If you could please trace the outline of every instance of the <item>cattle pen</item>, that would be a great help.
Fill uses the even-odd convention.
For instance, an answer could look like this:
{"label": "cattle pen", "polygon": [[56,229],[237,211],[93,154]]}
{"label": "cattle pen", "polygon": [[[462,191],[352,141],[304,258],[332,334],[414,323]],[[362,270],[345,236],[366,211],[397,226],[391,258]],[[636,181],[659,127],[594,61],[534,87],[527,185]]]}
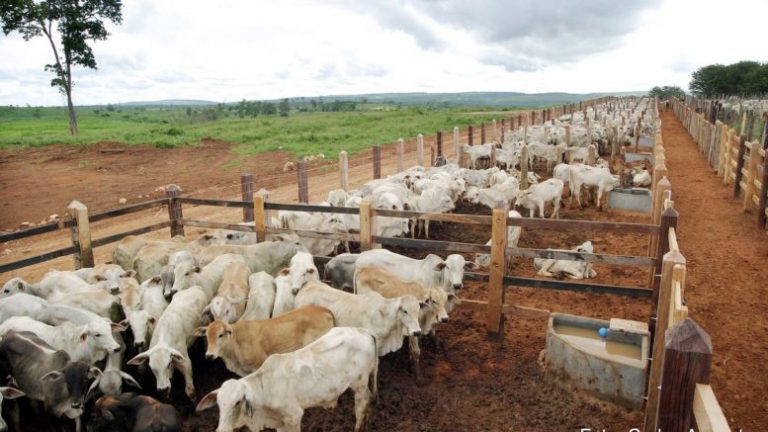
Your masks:
{"label": "cattle pen", "polygon": [[[255,233],[258,241],[264,241],[269,235],[290,231],[304,237],[328,239],[359,243],[360,250],[382,247],[406,248],[432,252],[481,253],[491,255],[490,271],[467,273],[466,279],[486,284],[485,300],[462,298],[461,307],[482,315],[486,331],[492,339],[503,340],[505,315],[527,308],[516,304],[507,287],[525,287],[540,290],[566,291],[644,299],[648,302],[647,322],[652,337],[649,372],[646,393],[644,430],[685,430],[693,424],[701,431],[723,431],[730,430],[709,384],[712,347],[708,336],[687,314],[684,298],[686,266],[676,235],[678,215],[674,208],[672,188],[668,180],[660,131],[652,139],[654,159],[651,215],[646,223],[562,219],[508,218],[508,208],[494,208],[491,215],[456,213],[432,213],[376,209],[365,199],[359,208],[331,207],[308,204],[307,163],[298,162],[297,179],[299,204],[271,201],[264,191],[255,192],[252,176],[246,172],[241,179],[242,200],[207,199],[185,196],[177,186],[166,187],[167,197],[91,214],[83,204],[74,201],[69,207],[69,218],[62,221],[0,236],[0,243],[68,228],[72,237],[72,245],[32,257],[0,265],[0,274],[66,255],[73,255],[76,268],[95,265],[93,248],[115,242],[129,235],[138,235],[169,227],[171,236],[185,235],[184,227],[212,228]],[[617,235],[636,234],[647,236],[647,254],[623,255],[558,251],[535,248],[510,247],[507,243],[507,226],[562,232],[609,232]],[[510,274],[507,263],[510,257],[563,259],[615,266],[629,266],[647,269],[647,282],[633,286],[538,279]],[[491,244],[374,236],[377,218],[394,217],[480,227],[490,231]],[[341,233],[269,227],[270,213],[277,211],[299,211],[359,215],[360,233]],[[91,238],[91,223],[146,210],[167,208],[168,219],[150,225],[96,239]],[[207,206],[242,209],[243,221],[252,225],[201,220],[184,216],[184,206]],[[571,105],[556,109],[548,109],[529,116],[520,115],[500,123],[501,137],[505,128],[516,129],[576,110],[576,106]],[[431,147],[431,162],[446,155],[442,132],[438,132]],[[382,147],[376,146],[372,150],[372,178],[381,178]],[[346,155],[344,151],[339,160],[340,184],[348,188]],[[424,138],[416,139],[417,163],[426,164]],[[459,135],[455,129],[453,155],[458,157],[461,151]],[[396,147],[399,168],[404,167],[402,141]],[[477,131],[469,126],[466,144],[471,146]],[[480,128],[480,142],[485,142],[486,126]],[[318,256],[315,261],[322,263],[330,258]],[[494,123],[490,133],[497,134],[499,128]],[[594,104],[610,102],[601,99]]]}

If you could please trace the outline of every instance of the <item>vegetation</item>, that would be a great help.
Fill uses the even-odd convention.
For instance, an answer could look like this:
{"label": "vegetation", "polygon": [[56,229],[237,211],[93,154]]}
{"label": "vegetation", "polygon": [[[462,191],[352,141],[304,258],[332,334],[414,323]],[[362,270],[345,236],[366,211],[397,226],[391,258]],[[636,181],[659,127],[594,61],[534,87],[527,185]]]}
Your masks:
{"label": "vegetation", "polygon": [[393,142],[399,138],[413,137],[420,133],[428,134],[438,130],[451,131],[454,126],[464,126],[506,117],[498,113],[483,113],[481,108],[463,108],[437,109],[426,107],[399,108],[392,105],[383,110],[381,104],[357,105],[357,112],[303,112],[293,109],[288,117],[277,115],[277,105],[269,103],[273,114],[266,114],[261,103],[258,114],[240,116],[241,103],[187,107],[142,107],[113,105],[94,107],[81,107],[79,113],[81,132],[76,136],[69,136],[62,128],[66,121],[66,108],[38,107],[0,107],[0,148],[57,144],[86,145],[101,142],[118,142],[130,145],[152,145],[165,148],[187,145],[197,145],[209,138],[237,144],[233,150],[236,154],[249,154],[266,151],[285,150],[300,156],[322,152],[330,156],[343,149],[352,152],[369,147],[374,144]]}
{"label": "vegetation", "polygon": [[768,94],[768,63],[761,63],[753,61],[743,61],[728,65],[715,64],[702,67],[693,73],[691,82],[689,86],[691,91],[698,96],[709,98],[734,95],[739,96],[752,96]]}
{"label": "vegetation", "polygon": [[[109,34],[104,25],[104,19],[118,24],[122,21],[121,0],[3,0],[0,4],[0,22],[3,32],[7,35],[14,31],[19,31],[26,41],[44,34],[49,41],[54,55],[55,63],[45,65],[45,70],[55,73],[51,85],[57,88],[67,98],[70,135],[76,135],[78,131],[77,119],[72,99],[73,80],[71,70],[72,66],[80,66],[96,70],[96,61],[92,51],[88,44],[89,40],[105,40]],[[57,45],[53,28],[54,23],[60,40]]]}
{"label": "vegetation", "polygon": [[685,98],[685,92],[680,87],[674,86],[664,86],[662,87],[654,86],[649,93],[649,97],[659,97],[659,99],[668,99],[674,97],[681,99]]}

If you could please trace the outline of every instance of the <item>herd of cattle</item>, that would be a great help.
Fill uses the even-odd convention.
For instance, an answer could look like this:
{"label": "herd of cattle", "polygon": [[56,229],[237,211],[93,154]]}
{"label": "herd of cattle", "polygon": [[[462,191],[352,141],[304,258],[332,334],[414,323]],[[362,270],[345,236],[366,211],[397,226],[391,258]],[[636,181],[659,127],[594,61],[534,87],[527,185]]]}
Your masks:
{"label": "herd of cattle", "polygon": [[[317,406],[332,407],[347,388],[354,392],[355,431],[364,426],[371,402],[378,396],[378,357],[401,349],[407,337],[414,372],[419,379],[419,339],[434,334],[458,303],[465,271],[487,264],[487,256],[477,256],[472,263],[457,253],[443,258],[432,254],[418,260],[380,248],[349,254],[349,245],[336,239],[298,237],[295,233],[276,234],[260,244],[252,233],[214,230],[193,241],[178,237],[164,242],[130,235],[119,242],[112,253],[113,262],[75,271],[50,271],[34,284],[17,277],[6,282],[0,294],[0,391],[5,399],[25,398],[39,402],[52,417],[73,419],[78,432],[84,422],[90,431],[179,431],[181,419],[174,407],[146,395],[123,392],[124,387],[142,390],[134,375],[154,375],[157,396],[168,398],[176,371],[183,377],[185,393],[199,411],[219,406],[218,431],[276,429],[280,431],[299,430],[304,409]],[[551,217],[557,217],[566,183],[579,204],[582,185],[596,189],[598,207],[602,193],[616,187],[617,179],[601,159],[593,166],[587,165],[581,148],[603,139],[599,122],[583,128],[583,116],[566,116],[541,127],[529,127],[527,137],[517,131],[509,134],[502,145],[488,145],[504,168],[467,169],[451,163],[438,167],[415,167],[382,180],[373,180],[354,191],[332,190],[325,205],[355,207],[368,198],[377,209],[449,212],[462,200],[491,207],[501,204],[528,209],[530,217],[544,217],[547,204],[552,203]],[[347,232],[359,230],[358,215],[285,211],[272,214],[270,226],[298,230]],[[197,399],[192,362],[187,351],[198,337],[206,339],[206,359],[221,359],[228,370],[241,378],[223,381],[220,388]],[[553,161],[552,178],[543,181],[531,174],[528,188],[520,191],[519,150],[525,142],[533,156]],[[536,258],[532,265],[543,276],[595,277],[590,263]],[[420,232],[429,237],[429,222],[395,217],[376,217],[375,236],[399,236]],[[16,431],[21,431],[17,402],[3,402]],[[312,255],[334,256],[324,267],[324,283]],[[508,227],[509,245],[515,247],[522,234],[520,227]],[[572,147],[563,147],[561,128],[568,121]],[[592,243],[587,240],[573,250],[593,253]],[[644,110],[646,101],[627,110],[628,117]],[[589,110],[596,119],[608,114],[607,110]],[[472,151],[472,165],[482,160]],[[569,163],[562,163],[564,153],[571,156]],[[509,217],[524,217],[514,209]],[[347,253],[336,253],[346,245]]]}

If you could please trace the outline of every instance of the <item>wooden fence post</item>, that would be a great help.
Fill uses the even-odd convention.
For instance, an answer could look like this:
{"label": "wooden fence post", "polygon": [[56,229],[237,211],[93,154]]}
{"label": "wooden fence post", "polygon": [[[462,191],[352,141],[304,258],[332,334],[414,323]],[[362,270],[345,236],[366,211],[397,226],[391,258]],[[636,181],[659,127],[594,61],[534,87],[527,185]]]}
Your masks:
{"label": "wooden fence post", "polygon": [[566,146],[570,147],[571,145],[571,128],[570,124],[566,125],[565,126],[565,140]]}
{"label": "wooden fence post", "polygon": [[[660,231],[656,255],[656,264],[653,269],[655,274],[654,279],[652,301],[652,317],[656,316],[656,309],[658,304],[659,292],[659,288],[662,281],[663,266],[663,262],[665,258],[665,254],[669,251],[669,232],[671,228],[677,228],[679,214],[675,209],[670,207],[663,211],[660,223]],[[651,325],[651,329],[655,328]]]}
{"label": "wooden fence post", "polygon": [[496,119],[493,119],[491,124],[492,130],[492,138],[495,143],[499,143],[500,141],[498,135],[497,123]]}
{"label": "wooden fence post", "polygon": [[439,129],[436,133],[436,147],[437,157],[439,157],[443,156],[443,132]]}
{"label": "wooden fence post", "polygon": [[[652,204],[651,223],[658,226],[661,222],[661,216],[664,211],[663,204],[668,195],[671,190],[671,184],[665,175],[662,179],[657,182],[652,192]],[[649,242],[649,256],[656,252],[659,239],[657,235],[651,235]],[[651,280],[648,286],[652,286],[653,277]]]}
{"label": "wooden fence post", "polygon": [[75,223],[70,228],[73,246],[75,246],[76,251],[73,255],[74,259],[74,269],[80,269],[86,267],[94,267],[94,260],[89,222],[88,210],[86,206],[79,201],[75,200],[70,203],[68,207],[68,211],[70,216]]}
{"label": "wooden fence post", "polygon": [[[242,172],[241,175],[241,186],[242,200],[245,202],[253,202],[253,177],[251,172]],[[254,222],[254,211],[252,206],[248,206],[243,208],[243,222]]]}
{"label": "wooden fence post", "polygon": [[398,172],[400,172],[404,171],[405,167],[404,160],[404,139],[400,138],[397,143],[397,147],[398,167]]}
{"label": "wooden fence post", "polygon": [[373,224],[372,205],[372,199],[369,197],[362,200],[359,207],[360,227],[360,249],[363,251],[372,249]]}
{"label": "wooden fence post", "polygon": [[486,130],[485,123],[483,122],[481,122],[480,127],[481,136],[480,140],[481,139],[480,143],[481,145],[486,143]]}
{"label": "wooden fence post", "polygon": [[298,188],[298,199],[300,203],[308,203],[308,190],[307,167],[307,162],[303,159],[298,162],[297,166]]}
{"label": "wooden fence post", "polygon": [[504,136],[506,127],[506,119],[502,118],[500,124],[500,143],[503,144],[504,144],[505,140]]}
{"label": "wooden fence post", "polygon": [[655,430],[674,432],[689,432],[696,424],[693,413],[693,405],[695,389],[697,383],[708,384],[710,374],[712,358],[712,345],[710,337],[697,323],[690,318],[686,319],[666,330],[663,366],[659,403],[659,409],[656,419]]}
{"label": "wooden fence post", "polygon": [[[763,162],[763,170],[761,182],[761,187],[759,193],[758,212],[757,219],[758,227],[763,230],[766,226],[766,218],[767,220],[766,210],[768,199],[768,151],[766,151]],[[766,141],[768,141],[767,137]]]}
{"label": "wooden fence post", "polygon": [[740,183],[743,175],[742,170],[745,162],[744,158],[746,151],[746,135],[742,134],[740,137],[739,144],[738,154],[736,162],[733,197],[738,198],[741,187]]}
{"label": "wooden fence post", "polygon": [[676,264],[685,266],[685,259],[678,251],[674,250],[667,253],[660,259],[661,265],[661,282],[659,290],[655,290],[652,302],[652,311],[649,323],[649,329],[651,333],[651,356],[646,387],[647,398],[645,411],[644,432],[657,432],[654,428],[656,416],[658,412],[660,389],[664,352],[665,331],[668,325],[670,301],[672,296],[673,275]]}
{"label": "wooden fence post", "polygon": [[468,128],[468,144],[469,146],[473,146],[474,131],[472,125],[469,125]]}
{"label": "wooden fence post", "polygon": [[466,146],[462,145],[459,147],[458,160],[458,164],[460,168],[468,168],[468,161],[469,157],[466,151]]}
{"label": "wooden fence post", "polygon": [[174,184],[170,184],[165,188],[166,194],[169,199],[168,209],[170,224],[170,231],[171,237],[179,236],[184,236],[184,229],[181,220],[183,218],[182,207],[182,203],[177,198],[182,194],[182,189],[178,186]]}
{"label": "wooden fence post", "polygon": [[265,208],[265,202],[267,198],[266,193],[256,193],[253,200],[254,222],[254,231],[255,231],[258,243],[264,242],[266,238],[267,216]]}
{"label": "wooden fence post", "polygon": [[424,166],[424,142],[423,133],[422,135],[421,133],[417,135],[417,164],[420,166]]}
{"label": "wooden fence post", "polygon": [[340,185],[342,190],[348,191],[349,184],[348,181],[348,155],[346,151],[342,150],[339,154],[340,179]]}
{"label": "wooden fence post", "polygon": [[373,179],[381,179],[381,149],[380,145],[376,145],[372,147],[373,161]]}
{"label": "wooden fence post", "polygon": [[489,272],[488,297],[486,324],[489,335],[495,339],[503,340],[504,334],[504,318],[502,312],[504,301],[504,277],[506,269],[507,225],[508,210],[504,204],[503,206],[494,208],[492,215],[492,229],[491,260]]}
{"label": "wooden fence post", "polygon": [[754,205],[753,197],[756,193],[755,181],[756,181],[758,174],[758,168],[760,155],[759,154],[760,143],[756,141],[748,142],[750,154],[747,164],[746,188],[744,192],[743,205],[743,210],[746,212],[750,210]]}
{"label": "wooden fence post", "polygon": [[521,150],[520,161],[520,167],[521,171],[520,178],[520,190],[524,190],[528,189],[528,173],[529,167],[528,165],[529,161],[528,156],[529,150],[527,144],[524,144]]}
{"label": "wooden fence post", "polygon": [[596,162],[597,154],[597,150],[595,144],[591,144],[587,147],[588,151],[587,164],[591,166],[595,164]]}
{"label": "wooden fence post", "polygon": [[460,131],[458,126],[453,127],[453,139],[454,151],[457,158],[458,160],[459,150],[461,145],[460,142]]}

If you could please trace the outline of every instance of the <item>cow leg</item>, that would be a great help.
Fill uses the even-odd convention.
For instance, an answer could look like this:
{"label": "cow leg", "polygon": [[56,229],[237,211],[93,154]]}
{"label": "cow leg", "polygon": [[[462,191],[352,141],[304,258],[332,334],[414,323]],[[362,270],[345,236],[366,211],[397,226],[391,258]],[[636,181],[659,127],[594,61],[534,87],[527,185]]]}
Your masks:
{"label": "cow leg", "polygon": [[428,239],[429,237],[429,225],[430,221],[429,220],[425,220],[424,222],[425,232],[425,238]]}
{"label": "cow leg", "polygon": [[355,402],[355,432],[361,431],[366,422],[366,418],[368,413],[368,409],[371,398],[371,395],[368,386],[367,379],[361,381],[353,390]]}
{"label": "cow leg", "polygon": [[551,218],[555,219],[555,218],[559,219],[560,202],[560,198],[558,196],[553,202],[553,212],[551,216]]}
{"label": "cow leg", "polygon": [[415,336],[408,336],[409,348],[409,352],[411,360],[412,367],[414,372],[416,376],[416,381],[418,385],[424,385],[423,378],[420,367],[420,354],[419,337]]}
{"label": "cow leg", "polygon": [[545,205],[545,204],[543,201],[538,204],[539,212],[539,214],[540,218],[544,219],[545,217],[544,209]]}
{"label": "cow leg", "polygon": [[602,187],[598,187],[597,192],[597,199],[596,197],[597,207],[598,211],[602,211],[601,203],[601,199],[603,195],[604,191]]}
{"label": "cow leg", "polygon": [[181,371],[184,377],[185,383],[185,393],[188,397],[193,403],[196,401],[196,395],[192,373],[191,361],[188,367],[184,367]]}
{"label": "cow leg", "polygon": [[300,432],[301,428],[301,421],[304,412],[302,408],[298,407],[287,407],[287,412],[285,412],[282,418],[283,427],[276,430],[279,432]]}

